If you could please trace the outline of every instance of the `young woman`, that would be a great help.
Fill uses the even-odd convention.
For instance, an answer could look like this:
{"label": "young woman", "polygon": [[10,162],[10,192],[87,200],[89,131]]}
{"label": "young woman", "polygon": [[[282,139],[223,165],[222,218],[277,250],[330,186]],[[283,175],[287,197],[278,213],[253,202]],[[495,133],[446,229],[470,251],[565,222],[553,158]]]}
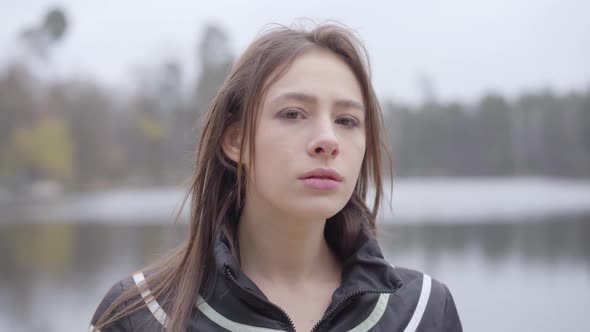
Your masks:
{"label": "young woman", "polygon": [[[392,266],[384,259],[376,239],[375,220],[382,193],[382,115],[370,79],[367,60],[362,43],[345,29],[334,25],[321,25],[310,31],[282,27],[267,32],[252,43],[236,63],[208,110],[198,147],[195,170],[189,191],[191,204],[190,231],[186,240],[167,258],[115,284],[100,304],[92,320],[91,330],[110,331],[366,331],[461,331],[461,325],[451,293],[445,285],[419,272]],[[365,200],[370,184],[376,191],[373,207],[368,208]]]}

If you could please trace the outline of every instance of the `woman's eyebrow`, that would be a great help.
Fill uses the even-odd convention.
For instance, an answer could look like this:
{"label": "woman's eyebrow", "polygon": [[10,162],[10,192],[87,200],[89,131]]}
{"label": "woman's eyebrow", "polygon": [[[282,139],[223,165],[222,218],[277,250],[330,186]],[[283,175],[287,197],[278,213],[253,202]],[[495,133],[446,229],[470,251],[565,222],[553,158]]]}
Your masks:
{"label": "woman's eyebrow", "polygon": [[362,103],[359,102],[355,100],[349,99],[338,99],[335,103],[336,106],[343,108],[352,108],[357,109],[363,112],[365,111],[365,108]]}
{"label": "woman's eyebrow", "polygon": [[[318,99],[316,96],[300,92],[285,92],[272,99],[272,104],[277,104],[282,102],[291,100],[298,101],[310,104],[318,104]],[[355,108],[359,110],[364,112],[365,108],[362,103],[355,100],[349,99],[339,99],[334,102],[335,106],[342,108]]]}

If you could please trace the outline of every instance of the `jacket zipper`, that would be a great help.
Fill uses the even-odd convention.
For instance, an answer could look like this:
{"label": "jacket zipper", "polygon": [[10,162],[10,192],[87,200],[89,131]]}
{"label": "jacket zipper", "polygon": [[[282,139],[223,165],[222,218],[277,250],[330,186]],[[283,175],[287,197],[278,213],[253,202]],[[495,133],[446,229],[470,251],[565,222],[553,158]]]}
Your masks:
{"label": "jacket zipper", "polygon": [[[282,308],[275,304],[271,302],[260,299],[269,304],[282,314],[286,319],[288,322],[290,329],[292,332],[296,332],[296,329],[292,319],[290,317]],[[257,297],[260,297],[256,294],[255,294],[240,284],[229,268],[226,265],[225,269],[227,277],[239,288],[244,291]]]}
{"label": "jacket zipper", "polygon": [[[375,289],[364,289],[355,291],[348,294],[343,298],[315,324],[311,331],[311,332],[315,332],[319,331],[320,326],[338,312],[345,303],[354,297],[369,293],[395,293],[402,286],[398,286],[392,290],[387,290],[387,291]],[[293,332],[297,332],[295,326],[292,320],[288,314],[280,307],[272,302],[264,301],[264,302],[269,304],[282,314],[288,322],[290,328]],[[225,269],[227,277],[239,288],[248,293],[258,297],[258,296],[240,284],[229,268],[226,265]]]}
{"label": "jacket zipper", "polygon": [[348,294],[343,298],[315,324],[311,331],[312,332],[317,332],[323,323],[330,319],[340,310],[343,305],[354,297],[369,293],[394,293],[402,286],[399,286],[394,289],[385,291],[376,289],[364,289],[355,291]]}

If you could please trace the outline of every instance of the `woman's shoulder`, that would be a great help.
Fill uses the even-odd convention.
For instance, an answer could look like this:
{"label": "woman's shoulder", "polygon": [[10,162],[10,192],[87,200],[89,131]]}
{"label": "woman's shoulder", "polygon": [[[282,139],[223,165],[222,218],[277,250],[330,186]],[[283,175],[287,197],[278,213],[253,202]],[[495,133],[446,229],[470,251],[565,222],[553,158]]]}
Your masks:
{"label": "woman's shoulder", "polygon": [[446,327],[445,331],[461,331],[461,325],[454,299],[449,287],[443,282],[423,272],[403,267],[399,267],[395,266],[394,268],[402,280],[403,286],[398,290],[398,295],[410,300],[411,306],[414,313],[420,312],[419,317],[423,317],[424,320],[428,320]]}
{"label": "woman's shoulder", "polygon": [[[129,276],[114,282],[106,292],[99,304],[91,320],[90,329],[89,331],[95,331],[94,327],[95,327],[97,323],[122,294],[133,285],[133,280],[131,276]],[[126,319],[120,319],[109,327],[109,331],[132,331],[129,319],[125,318]],[[116,307],[108,317],[112,317],[124,309],[127,305],[127,300]]]}
{"label": "woman's shoulder", "polygon": [[407,267],[393,266],[393,267],[402,281],[403,287],[407,288],[408,287],[427,288],[439,290],[447,292],[448,288],[443,282],[432,276],[424,272],[408,268]]}
{"label": "woman's shoulder", "polygon": [[[158,302],[152,298],[150,300],[151,295],[146,281],[146,277],[142,272],[138,272],[123,278],[114,283],[108,290],[100,302],[92,318],[90,326],[90,331],[95,331],[94,328],[99,320],[104,320],[105,312],[108,318],[113,318],[119,313],[125,310],[130,306],[135,308],[135,303],[153,302],[152,306]],[[116,320],[105,329],[101,329],[102,332],[109,331],[133,331],[138,321],[147,321],[151,315],[146,307],[139,310],[132,310],[132,313],[124,315],[122,318]],[[113,304],[116,307],[112,308]]]}

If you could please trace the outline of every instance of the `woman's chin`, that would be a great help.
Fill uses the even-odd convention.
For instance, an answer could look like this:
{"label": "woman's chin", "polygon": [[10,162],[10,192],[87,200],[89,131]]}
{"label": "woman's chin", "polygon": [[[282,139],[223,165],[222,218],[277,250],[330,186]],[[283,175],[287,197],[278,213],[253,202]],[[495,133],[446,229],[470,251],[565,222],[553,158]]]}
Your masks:
{"label": "woman's chin", "polygon": [[292,214],[297,216],[301,218],[310,219],[319,219],[324,220],[330,218],[339,212],[344,206],[344,204],[335,202],[327,202],[320,200],[315,201],[305,202],[295,205],[291,205],[288,209]]}

